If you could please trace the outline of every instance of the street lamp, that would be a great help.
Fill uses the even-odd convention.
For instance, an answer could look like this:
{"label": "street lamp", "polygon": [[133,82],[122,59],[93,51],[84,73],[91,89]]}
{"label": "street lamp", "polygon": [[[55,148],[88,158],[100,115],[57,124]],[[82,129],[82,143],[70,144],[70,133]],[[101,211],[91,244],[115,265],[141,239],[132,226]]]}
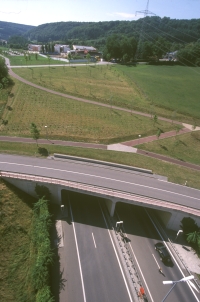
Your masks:
{"label": "street lamp", "polygon": [[118,231],[123,224],[123,221],[120,221],[116,222],[116,231]]}
{"label": "street lamp", "polygon": [[185,277],[177,281],[163,281],[163,284],[173,284],[172,288],[171,288],[162,301],[163,302],[164,302],[170,293],[176,285],[176,284],[180,282],[184,282],[188,281],[195,278],[193,277],[195,276],[191,275],[186,277]]}
{"label": "street lamp", "polygon": [[139,145],[139,141],[141,137],[140,133],[138,136],[138,143]]}
{"label": "street lamp", "polygon": [[183,230],[179,230],[177,233],[175,240],[177,239],[179,234],[183,232]]}
{"label": "street lamp", "polygon": [[45,124],[46,134],[46,139],[48,139],[47,136],[47,126]]}

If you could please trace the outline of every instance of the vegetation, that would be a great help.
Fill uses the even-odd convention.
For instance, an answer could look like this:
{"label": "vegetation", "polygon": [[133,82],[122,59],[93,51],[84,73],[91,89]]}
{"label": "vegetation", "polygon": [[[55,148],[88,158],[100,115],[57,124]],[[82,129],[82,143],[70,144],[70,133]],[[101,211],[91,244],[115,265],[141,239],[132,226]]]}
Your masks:
{"label": "vegetation", "polygon": [[51,247],[49,230],[51,225],[51,217],[48,208],[48,201],[43,199],[38,199],[38,202],[34,204],[33,213],[32,223],[31,228],[31,245],[30,245],[32,261],[30,269],[30,281],[33,288],[36,293],[36,302],[53,302],[54,300],[52,296],[49,284],[50,284],[50,266],[53,261],[53,253]]}
{"label": "vegetation", "polygon": [[19,24],[10,22],[0,21],[1,35],[1,39],[6,40],[7,40],[12,36],[20,36],[22,35],[31,29],[35,27],[34,26],[28,25]]}
{"label": "vegetation", "polygon": [[86,67],[80,66],[75,68],[62,67],[53,67],[49,69],[34,69],[34,75],[32,78],[32,73],[30,69],[15,69],[16,73],[24,78],[42,86],[64,93],[75,95],[100,102],[110,104],[112,98],[112,105],[139,111],[147,112],[153,115],[168,117],[169,119],[178,120],[192,124],[196,121],[196,125],[200,125],[200,103],[198,102],[199,94],[198,84],[199,82],[199,74],[195,72],[193,68],[178,66],[171,67],[167,66],[161,66],[139,65],[137,68],[118,65],[112,67],[108,66]]}
{"label": "vegetation", "polygon": [[181,227],[186,238],[186,239],[196,251],[199,257],[200,255],[200,229],[194,219],[190,217],[184,217],[181,221]]}
{"label": "vegetation", "polygon": [[0,251],[0,301],[18,302],[27,301],[35,301],[35,294],[30,282],[28,287],[27,285],[27,274],[30,268],[30,236],[32,213],[32,205],[35,200],[30,196],[26,194],[0,179]]}
{"label": "vegetation", "polygon": [[[169,138],[165,139],[162,139],[158,141],[150,142],[146,144],[143,144],[136,146],[140,149],[156,153],[161,154],[187,162],[190,162],[195,164],[200,165],[200,131],[195,131],[195,132],[184,134]],[[181,134],[181,131],[178,133]]]}
{"label": "vegetation", "polygon": [[[12,111],[4,109],[3,119],[8,120],[8,124],[0,126],[0,134],[5,135],[30,136],[30,120],[36,125],[41,137],[70,140],[107,143],[117,142],[137,138],[139,133],[143,136],[150,135],[156,133],[158,127],[163,129],[163,131],[168,131],[174,128],[174,125],[160,120],[154,125],[151,119],[125,112],[112,109],[112,103],[110,103],[110,95],[107,101],[110,107],[103,107],[73,100],[48,93],[22,83],[15,80],[15,85],[12,91],[12,97],[9,97],[8,105],[12,107]],[[106,97],[106,93],[112,86],[115,79],[118,81],[118,77],[112,72],[108,71],[108,78],[110,78],[110,82],[105,80],[103,75],[98,75],[98,71],[92,69],[92,74],[100,77],[99,84],[95,86],[95,76],[92,80],[90,77],[90,71],[87,71],[87,67],[80,67],[79,72],[83,72],[83,75],[88,73],[88,81],[90,78],[93,86],[87,83],[87,77],[80,79],[80,83],[78,83],[74,86],[73,80],[76,76],[75,68],[68,68],[67,72],[60,69],[56,69],[56,73],[60,80],[59,72],[65,73],[70,72],[73,76],[70,88],[67,86],[64,79],[60,82],[55,80],[51,88],[57,87],[61,90],[65,91],[65,87],[78,91],[78,87],[82,88],[85,95],[90,95],[90,88],[92,93],[96,94],[95,88],[101,100],[101,95]],[[117,89],[119,98],[121,93],[121,101],[129,96],[129,91],[133,90],[125,83],[120,85],[122,87]],[[43,83],[48,83],[46,76],[53,74],[43,68]],[[38,68],[33,75],[37,77]]]}

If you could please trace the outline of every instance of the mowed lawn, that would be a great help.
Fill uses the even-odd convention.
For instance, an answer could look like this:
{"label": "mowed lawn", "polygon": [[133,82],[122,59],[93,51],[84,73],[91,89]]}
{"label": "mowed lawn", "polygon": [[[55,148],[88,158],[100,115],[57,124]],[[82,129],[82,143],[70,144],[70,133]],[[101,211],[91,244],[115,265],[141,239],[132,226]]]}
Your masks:
{"label": "mowed lawn", "polygon": [[178,159],[186,162],[190,162],[195,164],[200,165],[200,131],[194,131],[194,132],[186,134],[181,135],[177,135],[177,137],[175,137],[164,139],[159,140],[145,144],[139,145],[137,147],[144,150],[160,154],[166,155],[170,157]]}
{"label": "mowed lawn", "polygon": [[124,72],[133,82],[138,84],[138,85],[155,107],[159,106],[159,107],[163,108],[163,115],[164,113],[164,109],[170,109],[173,113],[173,111],[177,111],[176,115],[178,119],[179,114],[195,118],[200,124],[200,102],[199,98],[200,92],[200,67],[170,66],[162,66],[146,65],[136,66],[138,67],[127,68],[122,66],[118,66],[119,71]]}
{"label": "mowed lawn", "polygon": [[36,54],[30,54],[30,56],[27,56],[27,60],[26,60],[24,55],[17,55],[19,56],[12,55],[8,55],[7,58],[9,58],[11,67],[12,66],[18,66],[35,65],[46,65],[48,66],[52,64],[62,64],[65,62],[58,60],[60,59],[56,60],[46,57],[42,57],[44,56],[37,55],[37,59],[35,55]]}
{"label": "mowed lawn", "polygon": [[68,140],[107,143],[118,142],[136,138],[140,135],[145,136],[156,134],[158,127],[165,131],[169,131],[175,127],[170,123],[159,121],[155,125],[152,119],[143,117],[122,111],[90,104],[77,101],[54,95],[30,86],[16,80],[12,90],[6,107],[3,114],[2,118],[7,121],[7,125],[0,125],[0,135],[21,136],[31,136],[30,131],[30,125],[32,122],[36,124],[41,133],[41,137],[45,137]]}
{"label": "mowed lawn", "polygon": [[68,66],[66,63],[66,67],[28,68],[22,68],[12,70],[24,78],[35,83],[48,88],[65,93],[79,96],[101,102],[126,108],[159,115],[193,124],[194,123],[200,125],[200,106],[199,97],[200,89],[199,85],[200,75],[200,68],[194,68],[178,66],[163,66],[139,65],[136,67],[130,67],[119,65],[102,65],[98,64],[91,66]]}

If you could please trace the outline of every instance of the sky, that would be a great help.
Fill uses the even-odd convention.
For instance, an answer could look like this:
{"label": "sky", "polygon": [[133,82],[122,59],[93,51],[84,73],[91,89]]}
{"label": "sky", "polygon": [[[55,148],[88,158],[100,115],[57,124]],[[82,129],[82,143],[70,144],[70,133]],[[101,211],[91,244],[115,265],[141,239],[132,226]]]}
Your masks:
{"label": "sky", "polygon": [[4,21],[36,26],[47,23],[65,21],[89,21],[94,22],[120,20],[136,20],[144,16],[144,13],[139,13],[136,11],[146,11],[148,2],[148,11],[162,18],[165,17],[169,17],[172,19],[200,19],[200,0],[122,0],[53,0],[0,0],[0,21]]}

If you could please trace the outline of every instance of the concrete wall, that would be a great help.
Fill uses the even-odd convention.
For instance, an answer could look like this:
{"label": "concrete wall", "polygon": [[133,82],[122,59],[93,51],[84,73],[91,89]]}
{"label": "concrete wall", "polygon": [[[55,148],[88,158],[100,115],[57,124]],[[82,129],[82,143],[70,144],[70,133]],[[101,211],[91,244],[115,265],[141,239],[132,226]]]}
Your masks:
{"label": "concrete wall", "polygon": [[38,183],[31,181],[16,179],[9,178],[5,178],[5,180],[28,194],[36,198],[37,198],[37,196],[35,192],[35,188],[36,184],[41,185],[43,185],[48,188],[51,194],[51,202],[58,204],[61,204],[61,186],[56,185],[52,184],[44,183]]}

